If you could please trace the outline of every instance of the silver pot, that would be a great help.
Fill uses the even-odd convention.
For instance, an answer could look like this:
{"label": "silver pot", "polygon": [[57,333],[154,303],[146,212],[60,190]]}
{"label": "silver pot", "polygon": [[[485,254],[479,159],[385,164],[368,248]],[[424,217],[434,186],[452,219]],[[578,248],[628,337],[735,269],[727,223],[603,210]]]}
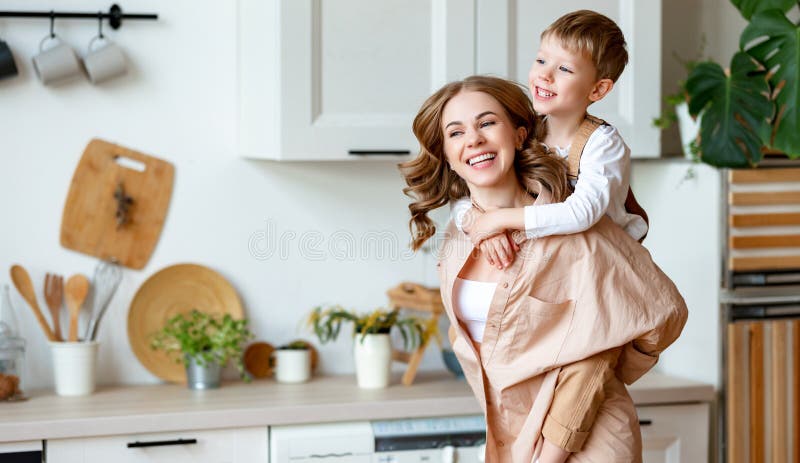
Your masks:
{"label": "silver pot", "polygon": [[190,389],[199,390],[212,389],[220,387],[221,367],[217,362],[204,362],[201,364],[196,357],[186,354],[186,361],[187,384]]}

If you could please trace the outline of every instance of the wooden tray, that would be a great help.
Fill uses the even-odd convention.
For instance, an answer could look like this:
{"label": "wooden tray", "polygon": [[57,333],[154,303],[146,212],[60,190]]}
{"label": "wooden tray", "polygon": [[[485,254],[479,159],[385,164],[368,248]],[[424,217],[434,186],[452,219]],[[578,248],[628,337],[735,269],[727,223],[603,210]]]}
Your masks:
{"label": "wooden tray", "polygon": [[185,369],[182,363],[176,363],[174,358],[161,351],[151,350],[150,343],[152,334],[162,329],[168,319],[178,314],[189,313],[193,309],[212,314],[229,314],[235,318],[242,319],[244,314],[240,300],[235,290],[227,280],[216,272],[204,266],[193,264],[180,264],[165,268],[154,274],[143,283],[134,297],[129,310],[127,326],[129,342],[134,353],[144,367],[157,377],[169,382],[186,383]]}
{"label": "wooden tray", "polygon": [[[135,269],[142,269],[148,261],[158,241],[164,223],[172,192],[175,168],[169,162],[117,145],[98,139],[93,139],[87,146],[74,173],[62,216],[60,239],[61,245],[66,248],[107,260],[114,260],[121,265]],[[133,200],[128,206],[127,223],[118,226],[116,214],[119,202],[115,197],[115,193],[121,184],[125,195]]]}

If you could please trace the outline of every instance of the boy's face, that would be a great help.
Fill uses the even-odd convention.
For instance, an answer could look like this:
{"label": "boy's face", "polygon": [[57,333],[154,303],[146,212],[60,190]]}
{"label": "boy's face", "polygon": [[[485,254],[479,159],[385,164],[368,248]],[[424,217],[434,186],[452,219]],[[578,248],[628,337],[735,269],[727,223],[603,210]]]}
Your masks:
{"label": "boy's face", "polygon": [[529,86],[533,101],[534,108],[539,114],[550,115],[557,117],[583,115],[590,104],[602,98],[610,89],[614,82],[609,79],[597,79],[597,71],[591,59],[583,54],[573,52],[563,47],[559,38],[544,37],[534,62],[529,72]]}

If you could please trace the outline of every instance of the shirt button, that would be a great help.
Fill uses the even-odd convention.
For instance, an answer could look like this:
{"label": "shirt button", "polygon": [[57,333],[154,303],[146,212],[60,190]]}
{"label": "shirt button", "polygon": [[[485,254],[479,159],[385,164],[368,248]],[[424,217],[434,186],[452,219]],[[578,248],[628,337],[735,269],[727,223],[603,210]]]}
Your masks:
{"label": "shirt button", "polygon": [[508,282],[507,282],[503,284],[503,288],[508,288],[509,285]]}

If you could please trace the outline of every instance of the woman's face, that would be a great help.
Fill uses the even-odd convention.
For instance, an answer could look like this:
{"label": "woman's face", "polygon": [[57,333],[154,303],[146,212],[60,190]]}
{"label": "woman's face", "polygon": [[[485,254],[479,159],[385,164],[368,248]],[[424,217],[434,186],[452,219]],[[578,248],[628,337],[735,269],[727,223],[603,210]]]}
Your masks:
{"label": "woman's face", "polygon": [[514,164],[515,150],[520,147],[526,135],[525,127],[515,127],[502,105],[494,98],[486,93],[475,91],[462,91],[448,101],[443,110],[442,117],[442,126],[444,141],[444,150],[447,160],[451,167],[470,187],[491,187],[511,179],[515,181]]}

